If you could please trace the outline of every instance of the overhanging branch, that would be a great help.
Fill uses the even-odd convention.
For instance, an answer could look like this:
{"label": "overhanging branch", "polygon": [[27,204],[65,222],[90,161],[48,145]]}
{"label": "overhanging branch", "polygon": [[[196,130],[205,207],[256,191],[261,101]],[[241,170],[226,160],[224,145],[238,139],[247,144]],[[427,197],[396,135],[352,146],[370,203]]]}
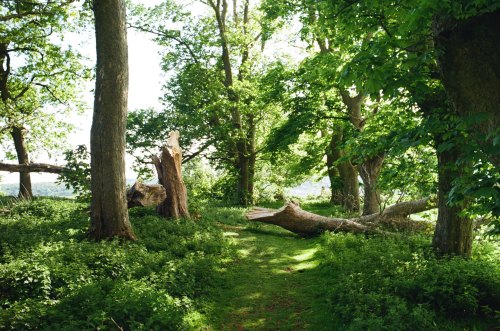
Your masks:
{"label": "overhanging branch", "polygon": [[30,172],[39,172],[59,174],[66,171],[72,171],[66,167],[60,166],[41,163],[19,164],[0,163],[0,171],[13,172],[21,172],[25,173]]}

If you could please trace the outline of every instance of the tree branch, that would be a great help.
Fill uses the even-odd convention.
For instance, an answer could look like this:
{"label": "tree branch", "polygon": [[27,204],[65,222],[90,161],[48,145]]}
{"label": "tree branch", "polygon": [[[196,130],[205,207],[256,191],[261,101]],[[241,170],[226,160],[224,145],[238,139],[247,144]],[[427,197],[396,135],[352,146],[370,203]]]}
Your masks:
{"label": "tree branch", "polygon": [[0,171],[13,172],[24,172],[22,173],[31,172],[41,172],[59,174],[66,171],[72,171],[66,167],[60,166],[40,163],[18,164],[0,163]]}
{"label": "tree branch", "polygon": [[159,36],[174,40],[175,41],[184,47],[188,52],[193,60],[196,64],[199,64],[199,60],[198,58],[189,44],[185,41],[180,38],[173,35],[170,35],[160,31],[146,28],[141,26],[138,26],[128,23],[128,27],[131,28],[144,32],[153,34]]}

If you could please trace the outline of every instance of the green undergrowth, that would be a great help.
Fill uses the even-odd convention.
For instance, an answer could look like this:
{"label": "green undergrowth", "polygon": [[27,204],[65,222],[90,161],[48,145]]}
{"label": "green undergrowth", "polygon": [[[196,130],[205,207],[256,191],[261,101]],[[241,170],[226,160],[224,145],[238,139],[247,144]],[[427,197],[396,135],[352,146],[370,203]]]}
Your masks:
{"label": "green undergrowth", "polygon": [[2,201],[11,211],[0,215],[0,330],[118,330],[189,330],[205,324],[201,312],[208,289],[218,287],[220,268],[230,251],[228,241],[224,239],[220,229],[207,220],[191,221],[166,221],[155,216],[154,211],[147,209],[131,210],[130,216],[138,241],[132,243],[115,240],[96,243],[86,240],[86,230],[88,226],[88,206],[70,200],[41,198],[28,202]]}
{"label": "green undergrowth", "polygon": [[498,246],[491,243],[481,242],[476,244],[474,255],[470,260],[458,257],[448,258],[437,258],[430,249],[430,236],[411,235],[399,238],[363,237],[350,234],[324,234],[322,238],[317,258],[321,261],[321,280],[325,289],[329,320],[324,320],[327,325],[338,325],[338,330],[492,330],[498,322],[500,303],[500,270]]}
{"label": "green undergrowth", "polygon": [[[498,243],[477,238],[472,258],[437,258],[430,249],[430,235],[408,233],[390,237],[327,233],[317,238],[305,239],[276,226],[249,222],[244,218],[245,209],[214,203],[197,205],[192,211],[195,221],[167,221],[157,217],[152,209],[130,209],[130,216],[138,242],[107,241],[96,243],[85,239],[89,220],[88,206],[70,200],[41,198],[26,203],[0,197],[0,324],[0,329],[25,330],[366,330],[493,330],[498,323],[500,300],[500,254]],[[305,201],[300,205],[303,209],[327,216],[343,216],[342,210],[320,201]],[[269,203],[265,207],[278,208],[281,203]]]}

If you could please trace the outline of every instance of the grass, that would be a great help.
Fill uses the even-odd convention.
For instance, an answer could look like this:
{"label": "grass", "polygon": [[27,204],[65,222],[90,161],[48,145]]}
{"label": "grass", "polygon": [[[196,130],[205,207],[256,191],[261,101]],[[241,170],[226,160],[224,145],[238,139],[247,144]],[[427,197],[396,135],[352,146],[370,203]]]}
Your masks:
{"label": "grass", "polygon": [[266,226],[256,228],[234,227],[225,227],[225,234],[231,238],[233,243],[237,248],[237,257],[228,265],[225,277],[224,287],[214,292],[214,300],[210,314],[214,330],[239,330],[244,329],[259,330],[263,329],[272,330],[313,330],[314,321],[314,311],[318,302],[317,298],[321,295],[321,289],[317,286],[315,270],[319,262],[315,257],[317,249],[317,240],[308,240],[298,238],[294,235]]}
{"label": "grass", "polygon": [[[125,243],[114,240],[97,243],[87,241],[85,235],[88,224],[88,206],[70,200],[41,198],[26,202],[0,197],[0,205],[4,210],[0,215],[0,330],[118,330],[322,330],[493,330],[500,315],[500,251],[497,243],[484,240],[475,242],[473,257],[468,260],[459,258],[439,259],[429,249],[429,234],[403,235],[392,238],[344,234],[326,234],[317,238],[304,239],[276,226],[249,222],[244,219],[245,209],[212,204],[198,206],[192,213],[198,221],[166,221],[157,217],[152,209],[134,209],[130,211],[131,221],[139,240],[133,243]],[[321,201],[303,202],[302,208],[319,214],[340,216],[342,211]],[[278,203],[266,207],[279,207]]]}

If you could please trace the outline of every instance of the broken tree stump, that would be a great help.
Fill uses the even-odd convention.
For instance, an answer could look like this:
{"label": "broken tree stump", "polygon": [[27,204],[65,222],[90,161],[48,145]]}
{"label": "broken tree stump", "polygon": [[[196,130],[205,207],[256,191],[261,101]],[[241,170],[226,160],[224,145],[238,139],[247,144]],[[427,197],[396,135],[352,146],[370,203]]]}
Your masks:
{"label": "broken tree stump", "polygon": [[140,182],[136,182],[131,188],[127,190],[127,200],[128,208],[138,207],[157,206],[165,200],[166,196],[165,188],[159,184],[148,185]]}
{"label": "broken tree stump", "polygon": [[277,225],[302,236],[313,236],[318,235],[325,231],[360,233],[383,233],[376,226],[380,223],[386,223],[391,224],[392,220],[405,218],[411,214],[435,208],[435,203],[428,198],[393,205],[388,207],[383,212],[349,219],[339,218],[332,218],[319,215],[302,210],[297,204],[290,202],[278,210],[256,207],[252,208],[246,215],[248,220]]}
{"label": "broken tree stump", "polygon": [[156,168],[159,182],[165,189],[166,197],[162,203],[158,205],[157,210],[160,216],[171,218],[190,218],[187,201],[187,193],[185,185],[182,179],[181,167],[182,159],[182,151],[179,145],[179,131],[171,131],[166,143],[162,148],[161,157],[153,156],[153,162]]}

